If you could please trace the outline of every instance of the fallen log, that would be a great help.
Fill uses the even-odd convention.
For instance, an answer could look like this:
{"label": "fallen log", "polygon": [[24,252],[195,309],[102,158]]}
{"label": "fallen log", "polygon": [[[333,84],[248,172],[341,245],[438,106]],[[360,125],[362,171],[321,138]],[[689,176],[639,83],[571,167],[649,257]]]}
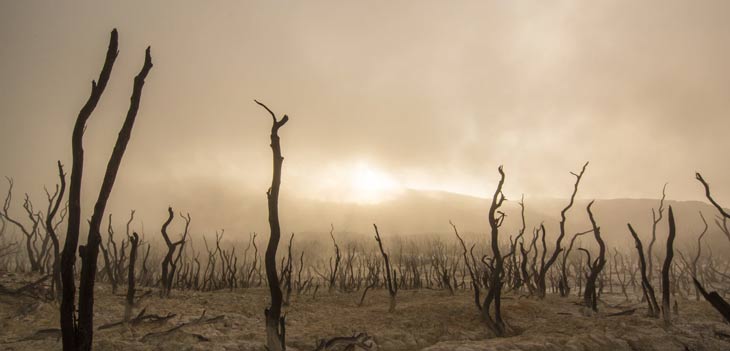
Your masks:
{"label": "fallen log", "polygon": [[375,345],[374,339],[366,333],[362,332],[350,337],[336,337],[329,339],[320,339],[315,350],[316,351],[348,350],[354,350],[358,349],[367,350],[371,350]]}
{"label": "fallen log", "polygon": [[[194,319],[190,321],[179,324],[176,326],[167,330],[159,332],[152,332],[145,335],[139,341],[146,341],[152,338],[163,336],[170,334],[186,326],[193,325],[198,325],[212,323],[217,322],[222,320],[226,317],[223,315],[207,318],[205,317],[206,311],[205,309],[199,318]],[[209,341],[209,339],[201,335],[192,334],[201,341]]]}
{"label": "fallen log", "polygon": [[726,322],[730,323],[730,306],[718,293],[714,291],[708,293],[695,277],[693,277],[694,284],[705,299],[722,315]]}
{"label": "fallen log", "polygon": [[98,330],[102,330],[111,328],[117,326],[128,324],[134,326],[146,321],[153,322],[164,322],[177,316],[173,313],[169,313],[165,316],[161,316],[156,314],[146,314],[146,307],[134,318],[128,321],[124,321],[124,320],[103,325],[98,328]]}
{"label": "fallen log", "polygon": [[606,317],[623,316],[629,315],[633,315],[636,310],[637,310],[636,308],[632,308],[627,310],[609,314],[606,315]]}

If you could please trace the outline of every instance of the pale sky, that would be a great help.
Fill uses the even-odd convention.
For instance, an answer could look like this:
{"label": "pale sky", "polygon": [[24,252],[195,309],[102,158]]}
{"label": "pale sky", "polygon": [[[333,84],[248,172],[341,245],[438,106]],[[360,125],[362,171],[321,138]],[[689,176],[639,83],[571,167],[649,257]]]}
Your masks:
{"label": "pale sky", "polygon": [[0,13],[0,175],[15,177],[17,191],[41,195],[42,185],[55,183],[55,161],[60,158],[70,172],[70,139],[74,121],[100,71],[112,27],[119,30],[120,52],[108,87],[85,132],[86,162],[84,198],[90,201],[96,197],[102,173],[128,106],[133,77],[141,67],[145,47],[151,44],[154,67],[147,78],[137,122],[111,199],[112,209],[130,209],[142,202],[163,212],[168,204],[182,197],[203,197],[207,206],[249,194],[262,198],[270,181],[269,116],[253,102],[254,97],[292,120],[281,130],[284,164],[282,196],[338,201],[376,202],[407,188],[447,191],[484,197],[492,195],[498,164],[504,164],[508,179],[505,190],[510,196],[566,197],[574,181],[568,172],[591,160],[580,195],[585,198],[654,198],[666,181],[670,199],[702,199],[701,186],[693,179],[696,169],[705,175],[721,202],[730,203],[730,137],[730,1],[661,1],[204,1],[1,1]]}

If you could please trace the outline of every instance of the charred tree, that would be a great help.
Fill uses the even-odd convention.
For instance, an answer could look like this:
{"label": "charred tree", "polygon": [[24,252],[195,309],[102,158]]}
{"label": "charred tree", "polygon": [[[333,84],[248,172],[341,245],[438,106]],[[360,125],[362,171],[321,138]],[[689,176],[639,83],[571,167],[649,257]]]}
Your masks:
{"label": "charred tree", "polygon": [[659,308],[653,287],[648,277],[646,261],[644,255],[642,242],[633,228],[631,224],[627,224],[629,230],[633,238],[634,238],[639,259],[639,266],[641,274],[643,294],[648,304],[648,311],[650,317],[658,318],[659,314]]}
{"label": "charred tree", "polygon": [[129,237],[130,247],[130,251],[128,273],[128,280],[126,299],[124,319],[127,322],[131,316],[132,309],[134,305],[135,291],[135,267],[137,256],[138,247],[139,241],[139,235],[135,232]]}
{"label": "charred tree", "polygon": [[571,289],[568,280],[568,271],[567,267],[568,263],[567,261],[570,254],[578,237],[590,233],[594,231],[592,230],[586,231],[574,234],[567,249],[563,253],[561,269],[561,278],[559,284],[559,292],[561,297],[565,297],[569,296]]}
{"label": "charred tree", "polygon": [[718,211],[724,218],[730,218],[730,213],[727,212],[720,204],[715,201],[711,194],[710,187],[709,185],[704,179],[700,173],[696,173],[696,179],[700,182],[701,182],[705,190],[705,194],[707,198],[711,203]]}
{"label": "charred tree", "polygon": [[24,225],[18,220],[10,215],[8,210],[12,201],[12,193],[14,182],[12,178],[5,177],[9,184],[8,192],[3,205],[1,216],[6,220],[20,229],[25,238],[27,255],[28,257],[31,272],[42,272],[42,258],[35,250],[34,242],[39,235],[38,230],[41,223],[40,213],[36,213],[27,193],[25,195],[25,199],[22,206],[30,220],[31,225],[29,228]]}
{"label": "charred tree", "polygon": [[290,302],[290,298],[292,289],[292,273],[293,269],[292,248],[294,233],[292,233],[289,241],[287,253],[286,263],[282,271],[282,278],[279,283],[284,285],[286,294],[284,296],[283,306],[289,306]]}
{"label": "charred tree", "polygon": [[49,204],[48,211],[46,218],[46,230],[52,242],[53,248],[53,263],[52,270],[54,291],[57,299],[60,303],[62,296],[61,280],[60,271],[60,243],[55,230],[57,225],[61,223],[53,224],[53,220],[57,214],[65,192],[66,186],[66,175],[63,170],[63,166],[59,160],[57,164],[60,182],[60,186],[56,185],[56,192],[51,196],[47,191],[48,200]]}
{"label": "charred tree", "polygon": [[[541,264],[537,277],[537,294],[539,298],[544,298],[546,293],[546,276],[551,267],[557,259],[561,251],[563,250],[561,246],[562,241],[565,235],[565,224],[567,220],[566,214],[574,204],[575,199],[580,181],[588,165],[587,161],[583,166],[581,171],[577,174],[572,172],[570,173],[577,178],[574,184],[574,188],[568,204],[561,212],[561,220],[559,226],[560,230],[558,238],[557,238],[554,250],[547,262]],[[544,228],[543,229],[543,235],[545,235]]]}
{"label": "charred tree", "polygon": [[[184,231],[180,240],[173,242],[170,239],[167,229],[174,218],[174,213],[172,207],[168,207],[168,219],[163,224],[161,228],[161,233],[166,244],[168,250],[161,265],[161,280],[162,282],[161,297],[169,297],[172,287],[174,277],[179,259],[184,247],[184,244],[187,238],[190,221],[190,215],[184,216],[180,215],[186,222]],[[172,260],[177,248],[178,253],[177,258]]]}
{"label": "charred tree", "polygon": [[335,284],[341,258],[340,249],[335,239],[333,234],[334,228],[332,224],[331,225],[330,236],[333,242],[335,250],[335,256],[334,265],[332,265],[332,258],[330,258],[330,267],[329,288],[330,293],[335,289]]}
{"label": "charred tree", "polygon": [[[504,336],[506,333],[506,326],[501,315],[501,296],[504,272],[503,261],[499,246],[499,229],[504,222],[505,214],[499,210],[505,199],[502,189],[505,178],[503,167],[499,166],[498,171],[500,175],[500,179],[492,199],[488,215],[491,233],[491,239],[492,259],[490,263],[490,270],[489,285],[486,296],[481,309],[483,319],[487,322],[488,326],[494,331],[497,336]],[[493,317],[490,313],[491,307],[494,307],[493,312]]]}
{"label": "charred tree", "polygon": [[375,231],[375,239],[378,244],[384,262],[385,278],[386,287],[387,287],[390,299],[389,308],[388,312],[393,313],[396,307],[396,297],[398,289],[398,284],[396,272],[397,271],[393,270],[391,275],[391,264],[389,256],[385,251],[382,242],[378,229],[377,225],[373,224]]}
{"label": "charred tree", "polygon": [[271,187],[267,190],[268,210],[268,218],[271,233],[265,254],[265,267],[271,299],[271,307],[265,309],[267,340],[266,344],[269,351],[281,351],[286,349],[285,340],[285,319],[281,314],[283,298],[276,266],[276,256],[281,232],[279,220],[278,203],[283,160],[278,132],[280,128],[286,124],[289,118],[285,114],[279,121],[273,112],[264,104],[254,100],[259,105],[268,111],[272,119],[272,125],[270,137],[273,160],[273,173]]}
{"label": "charred tree", "polygon": [[90,222],[87,244],[79,247],[79,254],[82,260],[79,293],[78,316],[75,312],[75,290],[74,275],[75,253],[78,243],[79,230],[81,211],[80,196],[83,167],[83,136],[86,124],[97,104],[107,84],[115,60],[118,54],[118,36],[116,29],[112,31],[105,62],[97,83],[93,81],[91,95],[77,117],[72,136],[72,163],[71,182],[69,190],[69,211],[68,228],[61,263],[61,270],[63,294],[60,310],[60,322],[62,331],[63,347],[65,351],[76,350],[91,351],[93,339],[93,322],[94,286],[97,269],[96,265],[101,238],[100,227],[108,199],[114,184],[138,111],[143,86],[147,75],[152,67],[150,48],[146,50],[144,64],[139,74],[135,77],[129,109],[106,168],[99,195],[96,202]]}
{"label": "charred tree", "polygon": [[587,209],[588,215],[593,228],[594,237],[599,246],[599,255],[593,263],[589,262],[588,261],[590,270],[586,282],[586,287],[584,291],[584,303],[586,307],[590,308],[595,312],[597,312],[597,305],[596,282],[598,276],[604,268],[606,262],[605,257],[605,250],[606,252],[605,244],[600,235],[600,230],[597,225],[591,210],[594,201],[592,201],[588,204]]}
{"label": "charred tree", "polygon": [[118,38],[116,28],[112,32],[103,68],[97,81],[92,82],[92,90],[89,98],[77,117],[72,136],[72,166],[69,190],[69,210],[66,237],[61,259],[62,297],[60,308],[60,324],[62,331],[63,351],[79,350],[86,336],[78,328],[76,314],[74,269],[79,238],[81,210],[80,195],[83,169],[84,153],[82,140],[87,121],[101,98],[109,79],[113,65],[118,54]]}
{"label": "charred tree", "polygon": [[667,243],[665,260],[662,269],[662,313],[664,321],[667,325],[671,323],[670,296],[670,270],[674,253],[673,250],[673,245],[676,234],[676,226],[672,208],[670,205],[668,209],[669,233]]}
{"label": "charred tree", "polygon": [[696,178],[703,186],[705,191],[705,195],[711,203],[718,211],[720,215],[719,216],[722,221],[718,220],[715,221],[718,227],[726,236],[730,241],[730,228],[728,228],[728,221],[730,218],[730,213],[726,210],[712,197],[709,184],[706,182],[700,173],[696,173]]}
{"label": "charred tree", "polygon": [[664,184],[662,191],[662,196],[660,200],[659,208],[656,210],[652,208],[652,237],[647,250],[648,268],[648,278],[650,282],[653,281],[653,271],[654,273],[653,265],[654,261],[653,256],[653,247],[656,241],[657,226],[663,218],[664,210],[664,204],[666,196],[666,190],[667,184]]}
{"label": "charred tree", "polygon": [[479,282],[478,273],[471,263],[468,255],[468,251],[466,247],[465,242],[459,234],[457,228],[451,221],[449,222],[453,229],[455,234],[457,237],[463,250],[463,257],[465,266],[468,270],[474,295],[474,301],[477,309],[481,310],[482,308],[480,297],[480,286]]}
{"label": "charred tree", "polygon": [[703,296],[723,317],[727,323],[730,323],[730,306],[718,293],[713,291],[708,293],[695,277],[693,279],[694,284],[697,289]]}
{"label": "charred tree", "polygon": [[118,251],[114,237],[114,232],[112,224],[112,214],[110,213],[108,217],[108,226],[107,231],[108,235],[107,240],[107,245],[106,249],[100,241],[100,246],[105,264],[105,270],[112,287],[112,294],[116,294],[120,278],[120,275],[117,269],[118,257]]}
{"label": "charred tree", "polygon": [[[702,247],[702,240],[706,233],[708,229],[708,224],[700,210],[699,214],[703,222],[704,227],[701,233],[698,237],[697,242],[697,251],[695,256],[690,267],[692,276],[696,278],[698,274],[698,263],[701,257]],[[699,297],[700,293],[699,289],[695,284],[695,290],[696,300],[699,301]]]}

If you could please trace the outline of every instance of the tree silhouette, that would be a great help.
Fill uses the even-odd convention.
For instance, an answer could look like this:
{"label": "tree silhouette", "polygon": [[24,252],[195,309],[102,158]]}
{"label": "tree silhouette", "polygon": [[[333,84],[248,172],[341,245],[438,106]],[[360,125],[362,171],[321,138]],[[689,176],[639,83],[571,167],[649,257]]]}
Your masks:
{"label": "tree silhouette", "polygon": [[146,48],[144,64],[139,74],[135,77],[129,109],[120,131],[106,169],[99,194],[97,198],[89,225],[89,233],[86,245],[78,247],[82,262],[79,288],[78,315],[75,310],[75,293],[74,270],[76,248],[78,244],[81,210],[80,196],[82,181],[84,151],[83,146],[83,137],[86,123],[99,101],[108,82],[118,51],[118,35],[115,28],[111,34],[105,62],[97,82],[93,82],[90,96],[77,117],[72,136],[72,161],[71,182],[69,190],[69,216],[67,233],[61,263],[61,270],[63,293],[60,309],[60,320],[64,351],[77,350],[88,351],[92,349],[93,333],[94,286],[97,269],[96,265],[101,241],[100,227],[108,200],[112,190],[125,150],[130,138],[138,110],[145,79],[152,67],[150,48]]}

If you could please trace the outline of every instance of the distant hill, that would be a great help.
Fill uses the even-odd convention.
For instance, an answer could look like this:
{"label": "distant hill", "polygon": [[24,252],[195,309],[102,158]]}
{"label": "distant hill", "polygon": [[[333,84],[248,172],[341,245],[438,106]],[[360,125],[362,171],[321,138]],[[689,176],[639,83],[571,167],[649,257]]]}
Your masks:
{"label": "distant hill", "polygon": [[[487,213],[491,200],[443,192],[430,192],[410,191],[393,200],[374,205],[339,204],[327,203],[301,203],[296,206],[288,205],[282,208],[282,215],[287,227],[298,227],[308,231],[315,231],[319,228],[326,228],[331,221],[339,230],[351,232],[370,232],[372,223],[378,223],[379,227],[388,232],[406,235],[436,233],[451,233],[450,219],[456,224],[460,231],[467,233],[488,233]],[[659,199],[597,199],[593,207],[594,214],[604,236],[613,245],[628,244],[633,245],[626,224],[630,222],[643,238],[651,235],[651,208],[659,206]],[[669,205],[673,207],[678,230],[678,239],[695,238],[704,227],[698,212],[702,211],[710,226],[707,238],[718,239],[724,245],[729,243],[716,228],[714,221],[717,211],[707,203],[695,201],[675,201],[667,200],[665,204],[664,220],[658,225],[657,236],[664,239],[668,230],[667,214]],[[525,217],[528,234],[543,221],[549,236],[558,234],[560,212],[567,204],[567,199],[535,199],[525,198]],[[586,210],[589,200],[579,198],[568,213],[567,230],[571,233],[591,229]],[[505,202],[502,209],[507,215],[502,232],[507,236],[518,233],[521,223],[518,201],[513,199]],[[318,225],[318,219],[326,223]]]}
{"label": "distant hill", "polygon": [[[374,222],[386,233],[403,235],[432,234],[438,233],[451,234],[450,219],[463,233],[488,233],[487,211],[491,200],[444,192],[410,190],[405,192],[395,199],[376,204],[337,203],[308,200],[282,198],[280,210],[283,230],[287,232],[310,233],[327,233],[331,222],[338,232],[370,234]],[[642,237],[649,237],[651,232],[651,209],[659,206],[659,199],[597,199],[593,207],[594,214],[605,238],[613,245],[633,245],[626,224],[630,222]],[[665,205],[665,219],[658,225],[658,238],[666,238],[668,227],[666,219],[668,206],[673,206],[678,230],[678,240],[695,239],[703,227],[699,212],[703,213],[709,224],[708,242],[716,242],[723,247],[730,245],[714,224],[716,211],[710,204],[697,201],[680,201],[666,200]],[[547,229],[549,237],[557,235],[560,212],[567,204],[567,199],[533,199],[528,197],[524,201],[528,234],[543,221]],[[256,207],[251,204],[243,205],[239,215],[230,212],[230,218],[222,219],[219,223],[230,223],[237,227],[266,233],[266,200],[262,197]],[[570,233],[591,229],[586,210],[589,199],[578,199],[568,214],[567,229]],[[507,238],[510,234],[516,234],[521,224],[518,199],[508,199],[502,208],[507,215],[502,232]]]}
{"label": "distant hill", "polygon": [[[295,232],[311,238],[328,233],[332,223],[340,236],[346,233],[367,235],[368,240],[372,232],[372,224],[376,222],[386,236],[395,235],[409,236],[427,234],[453,235],[449,220],[453,221],[461,232],[471,237],[487,239],[488,227],[487,214],[491,200],[446,192],[408,190],[391,200],[376,204],[339,203],[287,197],[283,194],[280,203],[280,214],[283,233]],[[226,238],[245,238],[254,231],[265,237],[268,232],[266,199],[263,193],[255,196],[238,194],[224,189],[213,188],[201,190],[191,189],[170,202],[177,211],[190,211],[193,217],[193,232],[211,234],[217,229],[226,229]],[[626,224],[630,221],[643,239],[651,236],[651,209],[659,205],[659,199],[597,199],[593,207],[595,216],[604,236],[610,245],[634,248]],[[694,251],[696,237],[703,228],[698,212],[702,211],[709,224],[707,243],[719,250],[730,249],[730,243],[715,227],[716,210],[708,203],[696,201],[679,201],[667,200],[664,207],[674,207],[678,231],[678,245],[691,245]],[[557,234],[560,212],[567,203],[567,199],[532,198],[526,197],[524,201],[528,236],[543,221],[548,231],[548,239],[551,243]],[[589,199],[578,199],[568,214],[567,229],[569,233],[590,229],[586,208]],[[138,218],[144,218],[147,233],[157,235],[167,209],[146,208],[142,204],[136,208]],[[504,203],[503,210],[508,215],[501,232],[506,238],[517,233],[520,223],[518,199],[512,198]],[[668,226],[665,218],[658,227],[659,246],[663,248]],[[122,223],[124,216],[115,212],[116,223]]]}

